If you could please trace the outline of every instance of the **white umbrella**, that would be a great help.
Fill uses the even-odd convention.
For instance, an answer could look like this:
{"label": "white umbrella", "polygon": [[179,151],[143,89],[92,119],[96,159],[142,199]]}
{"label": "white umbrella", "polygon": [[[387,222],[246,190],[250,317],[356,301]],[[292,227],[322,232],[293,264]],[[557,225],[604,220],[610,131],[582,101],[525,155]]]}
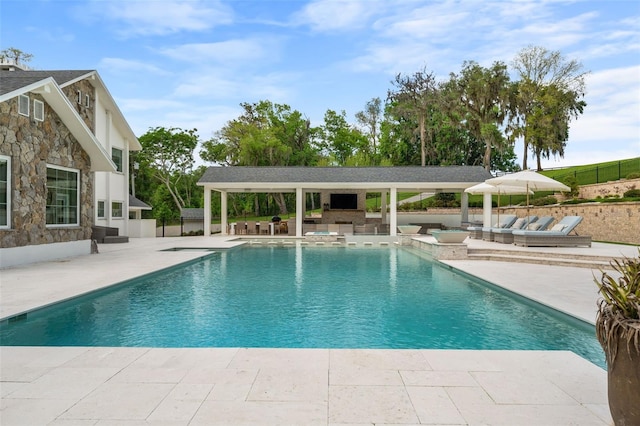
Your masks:
{"label": "white umbrella", "polygon": [[542,190],[555,191],[570,191],[570,188],[566,185],[560,182],[531,170],[526,170],[486,180],[485,183],[496,186],[501,186],[505,185],[510,186],[517,186],[524,187],[527,192],[527,217],[529,212],[529,190],[536,191]]}
{"label": "white umbrella", "polygon": [[499,223],[500,194],[526,194],[533,193],[532,189],[527,190],[524,186],[504,185],[492,185],[486,182],[484,182],[465,189],[465,192],[472,194],[486,194],[484,193],[497,194],[498,196],[498,202],[497,219]]}

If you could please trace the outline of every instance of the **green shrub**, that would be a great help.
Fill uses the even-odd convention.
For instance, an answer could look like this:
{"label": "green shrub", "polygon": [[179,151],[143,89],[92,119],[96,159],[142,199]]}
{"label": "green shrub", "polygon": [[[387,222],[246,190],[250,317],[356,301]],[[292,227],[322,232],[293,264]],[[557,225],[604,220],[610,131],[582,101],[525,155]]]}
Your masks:
{"label": "green shrub", "polygon": [[624,199],[625,198],[629,198],[640,197],[640,189],[631,189],[627,191],[623,194]]}
{"label": "green shrub", "polygon": [[535,206],[539,206],[556,204],[558,203],[557,199],[553,196],[547,196],[545,197],[537,198],[531,201],[531,204]]}
{"label": "green shrub", "polygon": [[593,200],[579,198],[575,198],[573,199],[572,199],[561,202],[563,205],[567,204],[571,205],[572,204],[579,204],[593,202]]}
{"label": "green shrub", "polygon": [[570,191],[568,193],[571,197],[575,197],[578,196],[579,192],[579,185],[577,180],[575,176],[570,175],[564,178],[564,184],[570,187]]}

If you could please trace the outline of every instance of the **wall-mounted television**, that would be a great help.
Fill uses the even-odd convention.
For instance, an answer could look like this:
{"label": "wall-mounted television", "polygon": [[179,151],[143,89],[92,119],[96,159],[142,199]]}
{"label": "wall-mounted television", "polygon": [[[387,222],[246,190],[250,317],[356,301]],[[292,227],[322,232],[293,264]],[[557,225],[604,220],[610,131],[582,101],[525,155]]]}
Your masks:
{"label": "wall-mounted television", "polygon": [[334,193],[336,194],[330,194],[330,208],[333,209],[356,210],[358,207],[358,201],[357,194]]}

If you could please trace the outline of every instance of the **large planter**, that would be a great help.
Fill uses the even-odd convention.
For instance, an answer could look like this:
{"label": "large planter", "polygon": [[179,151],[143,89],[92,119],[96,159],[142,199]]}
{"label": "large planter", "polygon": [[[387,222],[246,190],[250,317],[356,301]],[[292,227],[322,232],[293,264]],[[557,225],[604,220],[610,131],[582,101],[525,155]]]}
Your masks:
{"label": "large planter", "polygon": [[[608,370],[608,399],[611,414],[616,426],[635,426],[640,425],[640,342],[637,338],[640,330],[640,321],[636,320],[619,321],[613,328],[609,328],[610,333],[598,333],[598,338],[606,354]],[[602,315],[597,321],[618,321],[609,315]]]}

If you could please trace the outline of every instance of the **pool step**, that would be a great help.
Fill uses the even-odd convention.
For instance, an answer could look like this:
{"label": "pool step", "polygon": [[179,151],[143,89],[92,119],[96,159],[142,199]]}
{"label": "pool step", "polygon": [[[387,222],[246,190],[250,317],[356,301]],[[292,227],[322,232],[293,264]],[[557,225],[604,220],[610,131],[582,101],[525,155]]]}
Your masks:
{"label": "pool step", "polygon": [[512,262],[561,266],[569,266],[593,269],[611,269],[609,262],[612,258],[590,255],[564,254],[541,252],[527,252],[517,251],[499,250],[491,251],[493,250],[470,249],[468,253],[469,260],[482,260]]}

